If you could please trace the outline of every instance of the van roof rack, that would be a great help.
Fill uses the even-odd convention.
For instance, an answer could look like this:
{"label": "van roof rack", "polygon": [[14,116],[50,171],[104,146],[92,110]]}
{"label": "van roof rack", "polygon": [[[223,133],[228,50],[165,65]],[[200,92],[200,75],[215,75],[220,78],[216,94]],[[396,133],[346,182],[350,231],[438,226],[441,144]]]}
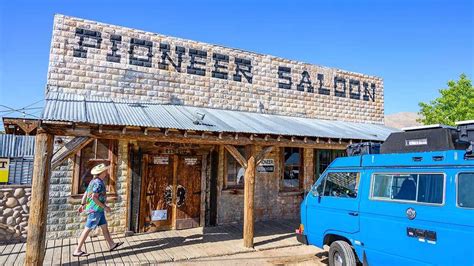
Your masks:
{"label": "van roof rack", "polygon": [[417,126],[402,128],[402,130],[406,132],[409,131],[414,131],[430,129],[440,128],[453,129],[454,129],[455,131],[456,127],[449,126],[441,124],[434,124],[430,125],[427,125]]}

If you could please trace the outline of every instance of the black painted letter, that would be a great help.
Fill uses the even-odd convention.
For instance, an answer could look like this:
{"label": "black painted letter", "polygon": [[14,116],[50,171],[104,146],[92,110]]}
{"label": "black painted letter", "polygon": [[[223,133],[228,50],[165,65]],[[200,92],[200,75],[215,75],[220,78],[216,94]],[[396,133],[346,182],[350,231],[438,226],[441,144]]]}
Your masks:
{"label": "black painted letter", "polygon": [[119,50],[117,46],[117,44],[120,44],[122,40],[122,36],[118,35],[111,34],[110,39],[111,43],[112,41],[111,53],[109,54],[107,54],[106,59],[107,61],[119,63],[121,58],[121,56],[116,52]]}
{"label": "black painted letter", "polygon": [[290,74],[291,74],[291,68],[287,67],[283,67],[279,66],[278,69],[278,78],[280,79],[287,80],[287,83],[279,82],[278,83],[278,88],[289,89],[291,89],[292,82]]}
{"label": "black painted letter", "polygon": [[303,71],[302,73],[302,77],[299,84],[297,86],[297,90],[300,91],[304,91],[305,89],[304,83],[308,85],[307,92],[314,92],[314,88],[313,88],[309,73],[307,71]]}
{"label": "black painted letter", "polygon": [[369,85],[369,84],[365,82],[363,83],[364,89],[364,91],[363,100],[368,101],[369,101],[370,98],[374,103],[375,99],[375,88],[376,88],[375,84],[371,83],[371,92],[368,87]]}
{"label": "black painted letter", "polygon": [[[84,47],[100,49],[101,41],[102,43],[101,33],[97,31],[93,31],[85,29],[80,28],[76,28],[76,32],[75,35],[80,37],[79,38],[79,42],[78,40],[79,47],[73,49],[73,56],[76,57],[86,58],[87,56],[87,51]],[[83,41],[86,39],[90,40],[91,39],[95,40],[95,44],[88,43]]]}
{"label": "black painted letter", "polygon": [[[351,99],[355,99],[360,100],[361,92],[360,85],[360,81],[358,80],[350,79],[349,82],[349,94]],[[357,92],[354,92],[354,87],[358,88],[357,89]]]}
{"label": "black painted letter", "polygon": [[[223,79],[227,79],[228,77],[228,72],[224,72],[220,70],[228,70],[229,56],[216,53],[213,54],[214,65],[214,69],[212,72],[212,77]],[[224,62],[226,64],[219,64],[220,62]]]}
{"label": "black painted letter", "polygon": [[165,43],[161,43],[160,46],[160,50],[162,53],[161,58],[161,62],[158,63],[159,68],[162,69],[169,70],[169,65],[167,62],[167,60],[172,64],[176,71],[181,72],[181,67],[183,59],[183,55],[185,54],[185,48],[180,46],[176,46],[175,50],[176,50],[177,59],[177,63],[174,62],[169,54],[171,50],[170,45]]}
{"label": "black painted letter", "polygon": [[[342,97],[346,97],[346,80],[344,78],[338,77],[336,76],[334,79],[334,88],[335,96]],[[342,83],[342,91],[338,90],[338,83]]]}
{"label": "black painted letter", "polygon": [[330,95],[330,90],[326,88],[323,88],[324,74],[319,74],[318,73],[317,78],[319,82],[319,84],[318,93],[324,95]]}
{"label": "black painted letter", "polygon": [[200,58],[205,59],[207,58],[207,53],[208,52],[194,49],[189,49],[190,63],[188,67],[187,68],[187,73],[196,75],[205,76],[205,74],[206,70],[204,68],[200,68],[195,65],[199,65],[204,66],[207,64],[205,62],[201,61],[197,61],[196,58]]}
{"label": "black painted letter", "polygon": [[[129,50],[130,57],[129,55],[130,64],[139,66],[150,67],[152,66],[152,55],[153,57],[152,50],[153,44],[151,41],[141,40],[143,39],[132,38],[130,42],[130,52]],[[135,57],[134,55],[134,51],[136,47],[144,47],[148,49],[147,56],[147,58],[143,58]]]}
{"label": "black painted letter", "polygon": [[[242,78],[242,74],[251,85],[252,82],[252,78],[253,76],[251,72],[252,68],[251,63],[251,61],[247,59],[243,59],[235,57],[234,61],[236,65],[235,73],[233,76],[233,80],[241,82],[242,81],[241,76]],[[240,72],[241,74],[238,73]]]}

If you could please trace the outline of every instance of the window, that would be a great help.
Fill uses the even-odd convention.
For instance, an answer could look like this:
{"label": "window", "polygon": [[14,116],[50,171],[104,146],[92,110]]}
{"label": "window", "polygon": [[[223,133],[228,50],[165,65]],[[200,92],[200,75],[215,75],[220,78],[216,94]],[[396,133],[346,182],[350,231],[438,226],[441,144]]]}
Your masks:
{"label": "window", "polygon": [[371,197],[377,199],[401,201],[410,201],[422,203],[437,204],[443,204],[444,188],[444,174],[412,174],[408,173],[406,174],[374,174],[372,181],[372,193]]}
{"label": "window", "polygon": [[359,174],[354,172],[335,172],[333,173],[328,173],[324,182],[323,196],[328,196],[346,198],[357,198],[359,179]]}
{"label": "window", "polygon": [[283,176],[281,189],[285,189],[294,190],[299,190],[301,186],[301,181],[299,179],[303,177],[302,170],[302,149],[290,147],[285,147],[287,148],[283,148]]}
{"label": "window", "polygon": [[[225,187],[228,188],[242,188],[244,185],[244,176],[245,170],[235,159],[227,150],[226,153],[226,170],[225,168],[226,174],[226,180]],[[245,157],[243,158],[247,158],[247,151],[245,147],[246,146],[236,146],[237,150]]]}
{"label": "window", "polygon": [[314,158],[315,176],[315,180],[317,180],[330,164],[333,160],[339,157],[343,157],[347,156],[345,150],[315,150]]}
{"label": "window", "polygon": [[474,193],[473,195],[474,187],[474,173],[461,173],[458,175],[457,190],[457,204],[459,207],[466,208],[474,208]]}
{"label": "window", "polygon": [[101,163],[112,166],[109,172],[109,177],[105,181],[108,194],[109,193],[115,193],[115,172],[116,158],[117,142],[113,140],[100,139],[96,139],[83,148],[76,156],[75,166],[73,194],[83,194],[92,178],[92,176],[90,172],[93,167]]}

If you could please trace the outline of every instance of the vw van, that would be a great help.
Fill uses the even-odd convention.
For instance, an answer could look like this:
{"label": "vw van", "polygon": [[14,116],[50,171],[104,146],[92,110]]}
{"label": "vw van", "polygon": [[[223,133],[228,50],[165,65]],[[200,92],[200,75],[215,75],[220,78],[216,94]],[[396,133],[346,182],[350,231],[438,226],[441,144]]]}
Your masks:
{"label": "vw van", "polygon": [[329,246],[329,265],[474,265],[474,157],[472,151],[474,140],[474,121],[469,121],[456,128],[438,126],[424,128],[408,129],[404,132],[392,133],[381,148],[380,154],[364,154],[340,158],[333,161],[307,194],[301,205],[301,225],[296,231],[298,241],[319,247]]}

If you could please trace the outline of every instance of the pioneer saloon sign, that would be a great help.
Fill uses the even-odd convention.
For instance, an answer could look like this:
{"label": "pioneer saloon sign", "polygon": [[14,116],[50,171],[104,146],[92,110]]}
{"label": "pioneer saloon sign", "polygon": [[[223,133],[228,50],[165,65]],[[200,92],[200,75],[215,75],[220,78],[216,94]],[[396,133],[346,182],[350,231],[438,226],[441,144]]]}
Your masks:
{"label": "pioneer saloon sign", "polygon": [[[147,68],[152,68],[155,59],[159,69],[174,71],[191,75],[206,76],[210,68],[210,76],[217,79],[230,80],[237,82],[253,83],[253,67],[252,60],[243,56],[232,56],[215,52],[208,53],[208,51],[162,42],[158,43],[138,38],[129,38],[128,44],[124,45],[122,35],[110,34],[108,40],[110,44],[106,58],[108,62],[120,63],[124,56],[128,64]],[[316,73],[313,77],[307,69],[296,73],[289,66],[277,66],[276,87],[282,89],[294,90],[325,95],[333,95],[339,97],[347,97],[358,100],[375,101],[376,84],[354,79],[349,79],[339,76],[334,76],[333,88],[324,87],[326,76],[322,73]],[[98,31],[77,27],[75,33],[77,43],[73,51],[73,57],[88,58],[88,49],[104,49],[102,33]],[[158,54],[153,53],[158,50]]]}

